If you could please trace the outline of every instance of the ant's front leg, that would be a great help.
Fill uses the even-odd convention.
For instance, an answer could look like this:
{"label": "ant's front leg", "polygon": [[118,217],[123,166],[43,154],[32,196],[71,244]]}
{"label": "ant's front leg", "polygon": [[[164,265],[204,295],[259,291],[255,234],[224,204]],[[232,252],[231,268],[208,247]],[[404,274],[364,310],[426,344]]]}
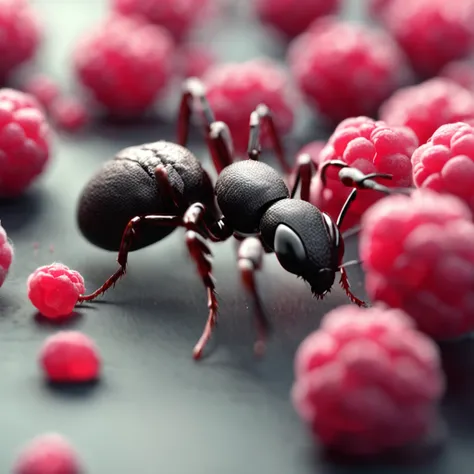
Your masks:
{"label": "ant's front leg", "polygon": [[313,163],[309,154],[304,153],[297,156],[296,165],[294,172],[290,178],[294,175],[294,180],[291,191],[290,196],[292,199],[296,196],[297,188],[301,185],[300,195],[300,199],[309,202],[310,198],[310,193],[311,181],[313,174]]}

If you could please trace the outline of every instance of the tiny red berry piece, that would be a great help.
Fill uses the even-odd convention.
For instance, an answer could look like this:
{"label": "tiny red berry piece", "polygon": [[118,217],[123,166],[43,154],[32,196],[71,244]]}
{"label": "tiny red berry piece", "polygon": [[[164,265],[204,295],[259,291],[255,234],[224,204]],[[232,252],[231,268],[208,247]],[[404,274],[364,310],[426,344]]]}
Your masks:
{"label": "tiny red berry piece", "polygon": [[83,471],[78,460],[78,455],[66,439],[58,434],[52,433],[39,436],[26,445],[19,455],[13,469],[13,474],[81,474]]}
{"label": "tiny red berry piece", "polygon": [[[418,145],[416,137],[409,128],[397,127],[390,127],[382,121],[375,121],[365,116],[347,119],[340,123],[319,156],[320,164],[333,160],[343,161],[352,167],[357,168],[366,174],[375,172],[391,174],[392,180],[383,180],[383,184],[390,187],[408,187],[412,185],[412,172],[411,155]],[[311,202],[336,221],[338,215],[351,191],[351,189],[343,185],[338,178],[338,168],[328,168],[326,185],[324,187],[319,174],[314,177],[311,188]],[[343,222],[342,230],[346,230],[358,224],[363,213],[378,200],[384,197],[380,192],[365,190],[358,194]]]}
{"label": "tiny red berry piece", "polygon": [[83,103],[79,99],[72,97],[61,97],[53,102],[50,111],[52,120],[58,128],[71,132],[75,132],[83,128],[88,123],[89,117],[86,109]]}
{"label": "tiny red berry piece", "polygon": [[52,263],[52,264],[40,267],[33,272],[29,277],[27,281],[28,296],[31,302],[43,316],[52,319],[62,318],[71,314],[77,302],[79,296],[85,292],[84,281],[82,276],[77,272],[60,263]]}
{"label": "tiny red berry piece", "polygon": [[80,82],[95,98],[98,103],[112,114],[123,116],[132,116],[140,114],[150,108],[169,83],[174,68],[173,59],[174,45],[169,33],[163,28],[149,24],[137,18],[112,16],[86,34],[77,44],[74,55],[75,71]]}
{"label": "tiny red berry piece", "polygon": [[39,358],[41,366],[47,379],[52,382],[61,383],[81,383],[94,381],[98,378],[100,370],[101,362],[98,349],[93,341],[83,333],[75,331],[61,331],[49,337],[45,342],[41,350]]}
{"label": "tiny red berry piece", "polygon": [[468,61],[458,60],[460,61],[454,61],[448,64],[440,71],[439,76],[446,78],[467,89],[472,92],[474,92],[474,67],[472,63]]}
{"label": "tiny red berry piece", "polygon": [[381,200],[366,212],[361,221],[360,252],[366,274],[366,290],[371,299],[403,310],[413,318],[420,330],[437,339],[449,339],[462,336],[474,330],[474,226],[469,209],[462,201],[451,195],[442,195],[426,189],[414,190],[411,196],[395,195]]}
{"label": "tiny red berry piece", "polygon": [[179,63],[180,75],[186,78],[195,77],[200,78],[216,63],[216,59],[209,49],[201,45],[193,44],[189,44],[179,50],[180,59]]}
{"label": "tiny red berry piece", "polygon": [[360,25],[340,21],[330,17],[315,21],[307,31],[295,39],[290,46],[288,59],[292,73],[301,90],[313,107],[333,122],[338,122],[348,117],[362,115],[373,115],[383,101],[405,82],[407,68],[403,55],[396,44],[386,33]]}
{"label": "tiny red berry piece", "polygon": [[0,223],[0,288],[3,284],[8,274],[10,267],[12,263],[14,254],[13,247],[11,243],[8,239],[7,233]]}
{"label": "tiny red berry piece", "polygon": [[445,382],[441,368],[439,352],[435,344],[425,336],[414,329],[412,321],[401,311],[379,308],[361,309],[354,306],[343,306],[332,311],[323,318],[321,328],[306,338],[299,347],[295,360],[295,381],[292,393],[294,406],[301,417],[324,446],[347,454],[364,455],[380,454],[391,448],[402,447],[423,438],[431,427],[437,406],[444,391]]}
{"label": "tiny red berry piece", "polygon": [[394,93],[380,108],[380,118],[391,126],[406,126],[411,128],[418,137],[420,144],[424,144],[439,127],[445,124],[463,121],[474,118],[474,96],[469,91],[447,79],[441,78],[434,78],[417,85],[403,88]]}
{"label": "tiny red berry piece", "polygon": [[60,94],[60,89],[57,83],[50,77],[46,75],[40,74],[30,78],[27,82],[24,89],[26,92],[34,96],[43,107],[48,111],[54,100],[56,100]]}

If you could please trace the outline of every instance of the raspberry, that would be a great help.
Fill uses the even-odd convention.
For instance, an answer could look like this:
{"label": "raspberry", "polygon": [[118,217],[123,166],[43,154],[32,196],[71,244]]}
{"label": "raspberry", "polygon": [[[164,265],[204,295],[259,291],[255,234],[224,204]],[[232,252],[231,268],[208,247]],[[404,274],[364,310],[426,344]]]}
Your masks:
{"label": "raspberry", "polygon": [[460,60],[458,61],[454,61],[448,64],[440,71],[439,76],[449,79],[459,85],[473,92],[474,92],[474,67],[471,62],[465,61]]}
{"label": "raspberry", "polygon": [[50,129],[40,105],[33,96],[11,89],[0,89],[0,197],[15,197],[21,195],[43,171],[49,159],[50,147]]}
{"label": "raspberry", "polygon": [[366,290],[371,299],[403,310],[415,320],[420,330],[437,339],[452,339],[474,330],[474,224],[470,222],[471,214],[467,206],[455,196],[437,194],[431,190],[415,190],[411,196],[396,195],[385,198],[369,209],[362,219],[362,231],[360,239],[360,253],[366,272]]}
{"label": "raspberry", "polygon": [[75,70],[79,80],[91,93],[95,97],[96,101],[112,114],[130,116],[140,114],[152,106],[156,98],[162,93],[169,82],[173,67],[173,42],[167,31],[157,26],[147,24],[139,19],[114,16],[108,19],[84,36],[76,47],[74,55]]}
{"label": "raspberry", "polygon": [[32,58],[35,54],[41,41],[42,33],[42,29],[36,12],[26,0],[0,0],[0,77],[4,79],[19,66]]}
{"label": "raspberry", "polygon": [[13,260],[14,251],[12,245],[8,239],[7,234],[4,228],[0,225],[0,288],[3,284],[8,274],[9,270]]}
{"label": "raspberry", "polygon": [[[242,155],[246,153],[249,136],[249,121],[250,115],[260,103],[265,103],[272,112],[277,127],[282,134],[288,133],[292,128],[294,120],[294,92],[291,87],[285,70],[277,63],[269,59],[262,58],[240,63],[229,63],[216,65],[207,72],[203,79],[207,89],[207,96],[217,119],[226,123],[230,129],[236,153]],[[268,144],[267,136],[263,136],[263,143]]]}
{"label": "raspberry", "polygon": [[46,376],[51,382],[60,383],[81,383],[95,381],[98,377],[101,363],[98,349],[93,341],[83,333],[75,331],[61,331],[48,338],[45,342],[41,350],[39,358],[40,364]]}
{"label": "raspberry", "polygon": [[383,22],[385,21],[385,17],[393,0],[368,0],[368,6],[369,12],[372,17],[378,20]]}
{"label": "raspberry", "polygon": [[320,164],[320,154],[326,145],[326,142],[317,140],[309,143],[299,150],[296,156],[303,154],[309,154],[313,163],[317,168]]}
{"label": "raspberry", "polygon": [[77,131],[83,128],[87,123],[89,119],[87,111],[85,107],[81,101],[73,97],[62,97],[54,101],[51,106],[51,111],[50,111],[52,119],[57,126],[62,129],[71,132]]}
{"label": "raspberry", "polygon": [[272,26],[289,38],[295,37],[307,29],[313,21],[323,16],[337,12],[341,5],[341,0],[257,0],[255,6],[257,17],[264,23]]}
{"label": "raspberry", "polygon": [[[401,127],[390,127],[381,121],[375,121],[365,116],[343,120],[335,130],[324,149],[320,152],[320,163],[335,160],[339,160],[368,174],[373,172],[386,173],[393,175],[392,180],[383,180],[383,184],[392,187],[410,187],[412,183],[412,166],[410,158],[418,143],[415,135],[410,129]],[[311,188],[311,202],[328,215],[335,221],[351,190],[338,180],[338,168],[328,168],[326,187],[322,182],[319,174],[314,177]],[[379,192],[368,190],[360,190],[343,222],[342,231],[346,230],[359,223],[361,216],[373,203],[385,196]]]}
{"label": "raspberry", "polygon": [[28,296],[31,302],[39,311],[44,316],[51,319],[56,319],[71,315],[79,296],[85,292],[84,281],[82,276],[77,272],[60,263],[52,263],[52,264],[40,267],[33,272],[29,277],[27,281]]}
{"label": "raspberry", "polygon": [[290,45],[288,59],[293,76],[310,104],[331,121],[338,122],[348,117],[362,115],[373,115],[384,100],[405,81],[406,67],[403,56],[395,42],[385,32],[369,29],[364,26],[341,21],[328,17],[315,21],[307,31],[295,39]]}
{"label": "raspberry", "polygon": [[392,0],[388,10],[385,15],[384,25],[401,46],[416,72],[426,78],[436,75],[444,65],[453,60],[465,57],[470,52],[474,38],[474,30],[471,25],[474,12],[474,2],[470,0],[459,0],[449,3],[444,0]]}
{"label": "raspberry", "polygon": [[30,78],[26,84],[24,89],[26,93],[33,95],[44,108],[48,110],[55,99],[57,99],[60,94],[60,90],[58,85],[51,77],[41,74],[39,74]]}
{"label": "raspberry", "polygon": [[81,474],[83,471],[79,463],[77,454],[68,441],[58,434],[54,433],[49,433],[37,437],[24,447],[19,455],[12,472],[15,474]]}
{"label": "raspberry", "polygon": [[200,78],[215,64],[216,60],[213,54],[209,51],[208,47],[206,47],[194,44],[190,44],[185,47],[181,48],[179,52],[180,56],[179,66],[180,70],[180,75],[187,78],[192,77]]}
{"label": "raspberry", "polygon": [[350,454],[379,454],[391,448],[402,447],[425,436],[431,426],[438,403],[444,391],[445,382],[441,369],[439,352],[435,344],[425,336],[415,330],[411,320],[401,311],[377,307],[361,309],[351,305],[337,308],[324,316],[321,328],[306,338],[298,349],[295,360],[295,381],[292,393],[294,405],[301,418],[308,424],[324,446]]}

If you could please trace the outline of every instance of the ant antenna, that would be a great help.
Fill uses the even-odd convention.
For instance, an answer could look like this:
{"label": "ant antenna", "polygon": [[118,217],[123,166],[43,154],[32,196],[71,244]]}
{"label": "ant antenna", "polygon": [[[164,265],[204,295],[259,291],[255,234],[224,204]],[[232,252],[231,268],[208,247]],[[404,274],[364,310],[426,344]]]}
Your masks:
{"label": "ant antenna", "polygon": [[363,264],[363,261],[359,260],[353,260],[346,262],[338,267],[340,269],[344,269],[351,266],[359,265]]}

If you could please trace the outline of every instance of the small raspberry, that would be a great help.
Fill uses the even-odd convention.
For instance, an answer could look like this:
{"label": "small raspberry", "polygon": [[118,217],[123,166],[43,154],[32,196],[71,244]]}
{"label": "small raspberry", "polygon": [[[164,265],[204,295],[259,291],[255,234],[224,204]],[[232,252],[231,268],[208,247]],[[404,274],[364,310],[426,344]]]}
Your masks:
{"label": "small raspberry", "polygon": [[415,330],[411,320],[401,311],[375,307],[368,309],[361,309],[354,306],[342,306],[325,315],[319,329],[305,339],[298,349],[295,360],[295,381],[292,394],[294,406],[301,417],[308,424],[324,446],[350,454],[364,455],[381,453],[391,448],[400,447],[416,441],[426,435],[433,421],[436,407],[444,391],[445,382],[441,368],[439,352],[435,344],[425,336]]}
{"label": "small raspberry", "polygon": [[295,39],[290,46],[288,59],[292,73],[311,105],[331,121],[338,122],[348,117],[362,115],[373,115],[384,100],[405,82],[406,68],[403,56],[395,42],[385,32],[369,29],[365,26],[344,22],[329,17],[316,20],[307,31]]}
{"label": "small raspberry", "polygon": [[169,82],[173,68],[173,42],[167,31],[160,27],[148,24],[138,19],[112,16],[85,35],[76,46],[74,57],[75,68],[78,79],[91,93],[99,103],[113,115],[139,115],[152,106],[156,98],[162,93]]}
{"label": "small raspberry", "polygon": [[313,163],[317,168],[320,164],[320,155],[321,151],[325,148],[326,142],[318,140],[309,143],[299,150],[296,156],[304,154],[308,154],[310,156]]}
{"label": "small raspberry", "polygon": [[425,143],[436,130],[442,125],[474,118],[474,97],[470,92],[447,79],[439,78],[434,78],[417,85],[403,88],[393,94],[380,108],[380,118],[390,125],[410,127],[418,137],[420,144]]}
{"label": "small raspberry", "polygon": [[61,129],[71,132],[77,131],[83,128],[88,123],[89,119],[88,113],[83,103],[79,99],[72,97],[60,97],[52,103],[50,112],[53,122]]}
{"label": "small raspberry", "polygon": [[437,194],[431,190],[415,190],[411,196],[396,195],[385,198],[369,209],[362,219],[362,231],[360,239],[360,253],[366,272],[366,287],[369,297],[374,301],[380,301],[394,308],[401,308],[414,319],[420,330],[437,339],[448,339],[458,337],[474,330],[474,225],[471,221],[471,214],[467,206],[455,196]]}
{"label": "small raspberry", "polygon": [[84,281],[82,276],[77,272],[60,263],[52,263],[52,264],[40,267],[33,272],[29,277],[27,281],[28,296],[31,302],[43,316],[52,319],[56,319],[68,316],[71,314],[77,302],[79,296],[85,292]]}
{"label": "small raspberry", "polygon": [[474,30],[472,26],[472,20],[474,13],[474,2],[470,0],[457,0],[453,2],[446,2],[446,0],[392,0],[388,10],[385,15],[384,25],[402,48],[416,71],[422,76],[427,78],[436,75],[444,65],[453,60],[462,58],[470,53],[474,37]]}
{"label": "small raspberry", "polygon": [[50,77],[46,75],[40,74],[30,78],[27,82],[24,88],[25,92],[35,97],[42,106],[48,111],[54,100],[58,98],[60,94],[60,89],[58,84]]}
{"label": "small raspberry", "polygon": [[448,64],[440,71],[439,76],[448,79],[465,88],[474,93],[474,67],[472,63],[468,61],[458,60],[460,61],[454,61]]}
{"label": "small raspberry", "polygon": [[0,89],[0,197],[16,197],[23,193],[44,170],[49,159],[50,151],[50,128],[40,105],[33,96],[13,89]]}
{"label": "small raspberry", "polygon": [[[249,121],[250,115],[259,104],[263,103],[269,107],[272,112],[276,125],[280,133],[285,134],[291,130],[294,122],[294,92],[291,88],[286,71],[277,63],[269,59],[262,58],[240,63],[229,63],[216,65],[207,72],[203,79],[207,89],[207,95],[210,104],[216,115],[216,119],[224,122],[228,125],[231,132],[236,153],[242,155],[246,153],[249,137]],[[263,143],[268,144],[267,136],[263,136]]]}
{"label": "small raspberry", "polygon": [[12,263],[13,259],[14,252],[13,247],[11,243],[8,239],[7,233],[0,223],[0,288],[5,281]]}
{"label": "small raspberry", "polygon": [[13,469],[13,474],[81,474],[83,471],[80,465],[77,454],[67,440],[60,435],[55,433],[49,433],[37,437],[21,450]]}
{"label": "small raspberry", "polygon": [[216,59],[208,47],[194,44],[190,44],[180,49],[179,54],[180,58],[179,63],[179,67],[180,75],[186,78],[195,77],[200,78],[216,63]]}
{"label": "small raspberry", "polygon": [[341,0],[256,0],[255,9],[257,16],[262,22],[275,28],[289,38],[295,37],[307,29],[313,21],[323,16],[335,13],[341,8]]}
{"label": "small raspberry", "polygon": [[45,375],[51,382],[60,383],[81,383],[94,381],[98,378],[101,364],[101,362],[98,349],[93,341],[83,333],[75,331],[61,331],[49,337],[45,342],[41,350],[39,357],[39,361]]}
{"label": "small raspberry", "polygon": [[[324,149],[320,152],[320,164],[333,160],[343,161],[352,167],[357,168],[366,174],[375,172],[392,174],[392,180],[385,180],[379,182],[390,187],[400,187],[404,188],[412,186],[412,171],[411,156],[418,144],[416,137],[410,129],[401,127],[390,127],[382,121],[375,121],[365,116],[343,120],[335,130]],[[339,168],[328,168],[326,187],[322,183],[319,173],[314,177],[311,188],[311,202],[336,221],[342,207],[350,193],[351,189],[343,185],[338,178]],[[384,195],[378,192],[369,190],[360,190],[343,222],[342,231],[346,230],[359,223],[360,218],[367,209]]]}

